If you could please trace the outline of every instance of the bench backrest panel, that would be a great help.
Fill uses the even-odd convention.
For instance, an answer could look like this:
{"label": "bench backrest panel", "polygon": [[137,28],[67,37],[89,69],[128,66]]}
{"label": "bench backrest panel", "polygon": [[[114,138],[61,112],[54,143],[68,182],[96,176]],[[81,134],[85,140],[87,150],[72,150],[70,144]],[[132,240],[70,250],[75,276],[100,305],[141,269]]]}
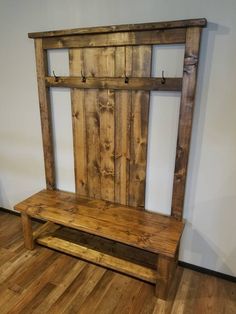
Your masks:
{"label": "bench backrest panel", "polygon": [[[132,91],[101,89],[72,89],[72,110],[76,188],[77,194],[135,206],[144,207],[146,168],[147,139],[149,103],[149,91]],[[85,48],[70,49],[70,76],[80,76],[81,72],[87,77],[123,77],[125,72],[128,77],[149,77],[151,72],[151,46],[129,46],[125,47]]]}

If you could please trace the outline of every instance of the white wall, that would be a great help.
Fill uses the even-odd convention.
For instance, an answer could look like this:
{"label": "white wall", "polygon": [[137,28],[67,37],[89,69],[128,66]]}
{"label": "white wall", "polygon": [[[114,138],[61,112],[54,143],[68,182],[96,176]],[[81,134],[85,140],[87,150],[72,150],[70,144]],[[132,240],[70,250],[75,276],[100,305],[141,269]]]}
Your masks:
{"label": "white wall", "polygon": [[[236,106],[235,102],[236,94],[235,82],[236,64],[236,0],[172,0],[99,0],[72,0],[68,1],[56,0],[41,1],[31,0],[0,0],[0,142],[0,206],[12,209],[14,204],[45,186],[42,147],[37,92],[33,41],[27,38],[27,32],[88,26],[147,22],[201,17],[205,17],[209,20],[208,28],[204,30],[201,52],[201,57],[193,131],[185,208],[185,216],[187,223],[183,237],[180,260],[236,276],[236,270],[236,161]],[[147,200],[147,209],[169,212],[170,201],[171,179],[170,173],[173,166],[173,156],[172,145],[175,141],[176,119],[178,112],[179,94],[155,93],[152,97],[150,132],[150,149],[154,155],[149,161]],[[56,143],[59,154],[58,162],[62,169],[58,177],[60,186],[72,190],[73,186],[71,143],[71,133],[68,107],[69,93],[59,89],[52,94],[56,128],[63,125],[56,133]],[[176,64],[169,65],[164,57],[165,47],[155,51],[167,75],[177,75],[179,70]],[[60,53],[52,59],[52,64],[60,72]],[[181,49],[168,50],[168,55],[181,56]],[[168,131],[166,141],[161,136],[164,131]],[[154,158],[158,158],[158,165],[153,165]],[[62,66],[61,71],[66,71]]]}

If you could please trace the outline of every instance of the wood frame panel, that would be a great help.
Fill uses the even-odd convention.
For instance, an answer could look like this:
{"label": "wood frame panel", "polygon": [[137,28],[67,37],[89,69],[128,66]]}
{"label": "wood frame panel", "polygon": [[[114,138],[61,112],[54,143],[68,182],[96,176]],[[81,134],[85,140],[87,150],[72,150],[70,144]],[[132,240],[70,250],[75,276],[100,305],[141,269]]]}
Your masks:
{"label": "wood frame panel", "polygon": [[81,48],[104,47],[118,46],[145,45],[153,45],[182,44],[185,42],[186,32],[185,28],[176,28],[178,29],[156,30],[150,31],[128,32],[123,32],[100,34],[96,34],[96,37],[92,34],[84,35],[76,35],[57,37],[43,38],[43,49],[50,49],[73,48]]}
{"label": "wood frame panel", "polygon": [[199,54],[201,34],[202,29],[198,27],[188,28],[187,31],[185,49],[182,92],[180,107],[178,135],[177,141],[176,156],[174,178],[172,197],[171,215],[175,216],[178,219],[182,219],[184,206],[185,185],[186,185],[187,172],[190,144],[192,125],[196,86],[197,80],[197,70],[199,59]]}
{"label": "wood frame panel", "polygon": [[107,33],[111,33],[127,31],[157,30],[164,29],[182,28],[195,27],[205,27],[207,23],[206,18],[200,18],[196,19],[192,19],[172,21],[156,22],[149,23],[129,24],[120,25],[104,26],[81,28],[62,30],[42,32],[36,32],[28,34],[29,38],[37,38],[52,37],[82,34],[92,34]]}
{"label": "wood frame panel", "polygon": [[55,165],[54,160],[54,156],[53,141],[52,132],[51,109],[49,90],[45,83],[45,77],[47,76],[48,72],[47,51],[43,50],[42,43],[42,39],[38,38],[35,41],[35,52],[36,64],[38,87],[38,91],[40,110],[41,121],[42,133],[43,144],[44,158],[45,169],[46,185],[48,189],[55,189],[56,185]]}

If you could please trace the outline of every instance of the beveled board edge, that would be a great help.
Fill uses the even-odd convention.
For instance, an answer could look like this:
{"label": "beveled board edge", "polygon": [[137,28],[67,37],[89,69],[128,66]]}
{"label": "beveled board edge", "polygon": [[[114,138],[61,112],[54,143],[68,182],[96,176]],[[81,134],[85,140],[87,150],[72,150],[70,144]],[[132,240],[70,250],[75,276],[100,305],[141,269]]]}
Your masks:
{"label": "beveled board edge", "polygon": [[59,30],[40,32],[36,32],[28,33],[28,38],[38,38],[49,37],[64,36],[89,34],[108,33],[112,33],[126,31],[133,31],[156,30],[176,28],[197,27],[206,27],[208,21],[204,18],[198,18],[196,19],[191,19],[171,21],[161,22],[142,23],[136,24],[125,24],[121,25],[103,26],[83,28],[68,29],[64,30]]}

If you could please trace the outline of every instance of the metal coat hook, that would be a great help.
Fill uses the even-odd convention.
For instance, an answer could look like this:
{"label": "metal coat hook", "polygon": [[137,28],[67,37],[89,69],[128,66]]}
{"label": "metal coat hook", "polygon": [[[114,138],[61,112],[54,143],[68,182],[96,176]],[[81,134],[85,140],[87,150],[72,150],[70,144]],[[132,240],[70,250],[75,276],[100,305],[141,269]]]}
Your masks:
{"label": "metal coat hook", "polygon": [[82,69],[81,71],[81,82],[85,83],[86,81],[86,79],[85,74],[84,76]]}
{"label": "metal coat hook", "polygon": [[161,84],[165,84],[166,82],[166,78],[164,76],[164,71],[162,71],[162,75]]}
{"label": "metal coat hook", "polygon": [[55,75],[54,69],[53,71],[53,75],[56,83],[57,82],[59,81],[59,77]]}
{"label": "metal coat hook", "polygon": [[129,78],[126,74],[126,70],[124,74],[125,80],[125,84],[128,84],[129,82]]}

